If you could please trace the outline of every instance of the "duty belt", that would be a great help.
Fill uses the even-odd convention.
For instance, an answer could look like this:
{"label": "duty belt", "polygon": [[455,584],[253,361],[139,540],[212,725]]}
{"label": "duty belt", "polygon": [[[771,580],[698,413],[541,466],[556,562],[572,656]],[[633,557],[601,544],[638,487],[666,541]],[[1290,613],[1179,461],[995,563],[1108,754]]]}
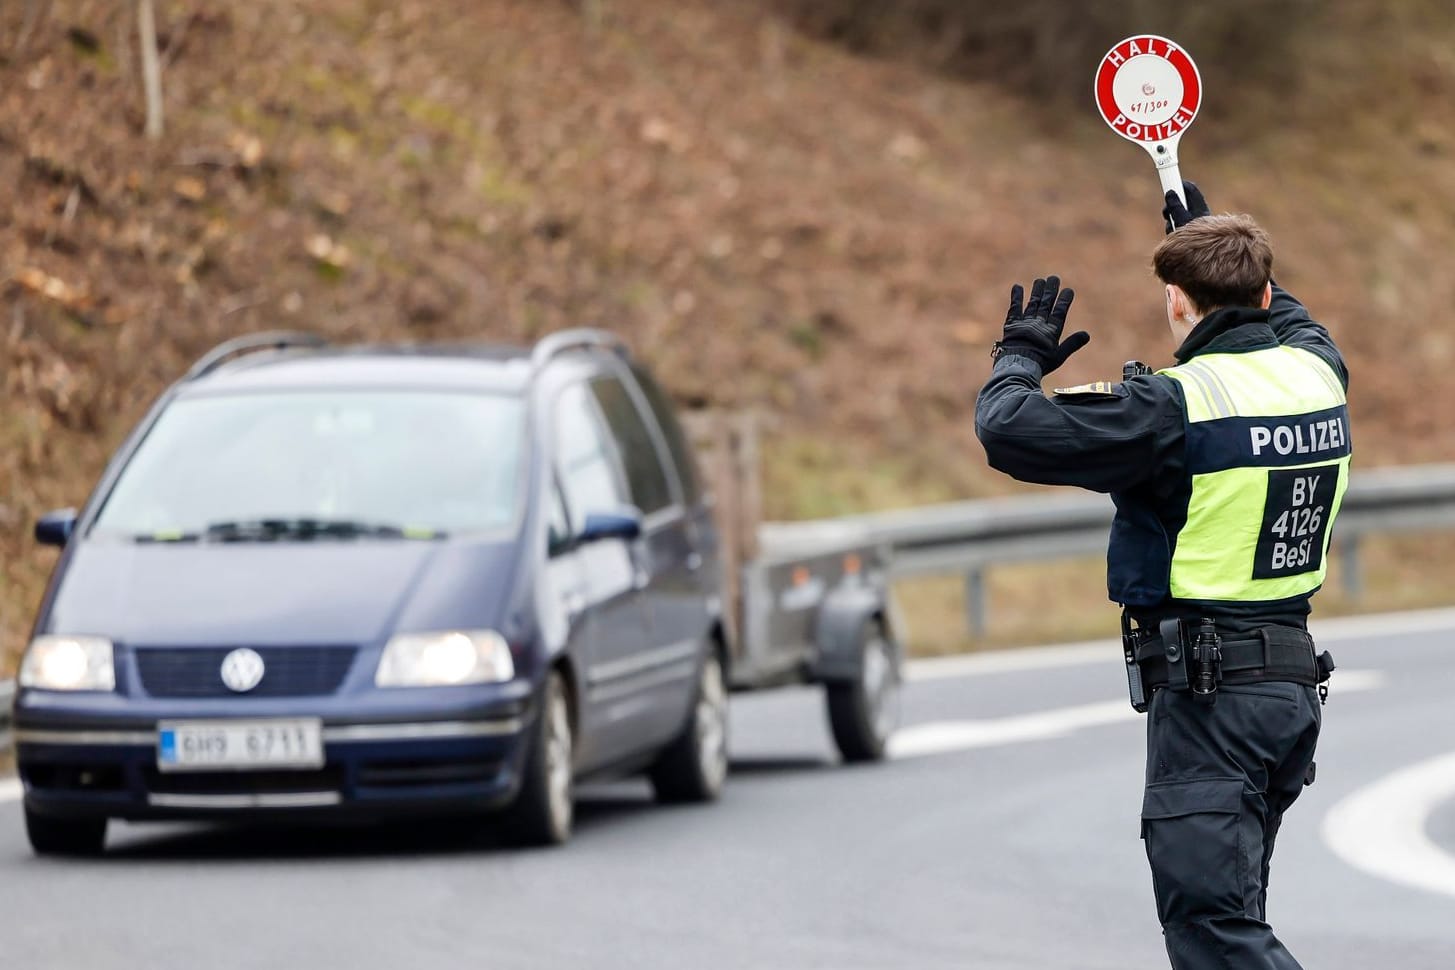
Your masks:
{"label": "duty belt", "polygon": [[1313,639],[1306,631],[1282,626],[1262,627],[1254,633],[1222,638],[1210,620],[1202,620],[1199,628],[1194,621],[1165,620],[1156,628],[1133,628],[1129,617],[1124,617],[1123,642],[1132,706],[1144,712],[1153,692],[1160,687],[1188,691],[1210,700],[1219,685],[1237,685],[1270,682],[1286,682],[1319,687],[1321,701],[1326,698],[1326,683],[1335,666],[1328,651],[1316,656]]}

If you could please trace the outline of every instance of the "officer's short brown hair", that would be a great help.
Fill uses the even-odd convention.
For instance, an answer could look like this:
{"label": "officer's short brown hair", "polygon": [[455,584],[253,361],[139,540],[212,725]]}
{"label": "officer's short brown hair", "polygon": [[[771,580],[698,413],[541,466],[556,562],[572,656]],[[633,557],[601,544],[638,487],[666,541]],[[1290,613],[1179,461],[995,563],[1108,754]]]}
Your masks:
{"label": "officer's short brown hair", "polygon": [[1270,240],[1266,232],[1248,215],[1211,215],[1199,218],[1171,233],[1155,249],[1152,259],[1154,272],[1163,283],[1176,285],[1183,290],[1203,315],[1222,307],[1261,307],[1264,289],[1270,280],[1273,258]]}

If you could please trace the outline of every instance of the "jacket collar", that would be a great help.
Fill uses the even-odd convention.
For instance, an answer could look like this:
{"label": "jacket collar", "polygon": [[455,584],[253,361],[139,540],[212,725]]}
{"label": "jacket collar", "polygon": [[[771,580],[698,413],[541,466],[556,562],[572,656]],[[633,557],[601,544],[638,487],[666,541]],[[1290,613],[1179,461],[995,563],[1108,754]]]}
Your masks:
{"label": "jacket collar", "polygon": [[1193,329],[1175,352],[1177,363],[1183,363],[1201,354],[1214,352],[1235,353],[1266,349],[1280,345],[1269,323],[1269,310],[1246,307],[1229,307],[1216,310],[1204,317]]}

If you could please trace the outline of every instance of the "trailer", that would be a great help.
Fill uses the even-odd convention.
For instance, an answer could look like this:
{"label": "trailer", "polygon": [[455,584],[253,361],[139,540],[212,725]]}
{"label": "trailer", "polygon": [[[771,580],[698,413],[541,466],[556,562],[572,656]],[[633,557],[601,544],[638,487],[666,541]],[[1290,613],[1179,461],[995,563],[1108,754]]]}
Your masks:
{"label": "trailer", "polygon": [[875,543],[864,530],[842,522],[763,523],[758,444],[762,421],[753,414],[697,413],[685,420],[707,482],[721,546],[723,614],[729,659],[729,684],[736,693],[791,685],[818,684],[824,687],[827,718],[838,750],[847,762],[882,760],[899,719],[903,653],[894,622],[889,583],[890,548]]}

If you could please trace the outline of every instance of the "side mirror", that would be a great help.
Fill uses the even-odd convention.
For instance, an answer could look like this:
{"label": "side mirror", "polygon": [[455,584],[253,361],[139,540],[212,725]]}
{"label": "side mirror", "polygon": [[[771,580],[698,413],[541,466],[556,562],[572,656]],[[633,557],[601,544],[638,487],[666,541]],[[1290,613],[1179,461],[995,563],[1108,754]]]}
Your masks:
{"label": "side mirror", "polygon": [[34,536],[37,542],[43,545],[65,546],[72,535],[78,517],[75,508],[66,508],[45,513],[38,518],[34,528]]}
{"label": "side mirror", "polygon": [[629,541],[637,539],[643,532],[643,514],[635,507],[624,507],[608,512],[595,512],[587,514],[583,527],[577,538],[578,543],[584,544],[606,539],[621,539]]}

